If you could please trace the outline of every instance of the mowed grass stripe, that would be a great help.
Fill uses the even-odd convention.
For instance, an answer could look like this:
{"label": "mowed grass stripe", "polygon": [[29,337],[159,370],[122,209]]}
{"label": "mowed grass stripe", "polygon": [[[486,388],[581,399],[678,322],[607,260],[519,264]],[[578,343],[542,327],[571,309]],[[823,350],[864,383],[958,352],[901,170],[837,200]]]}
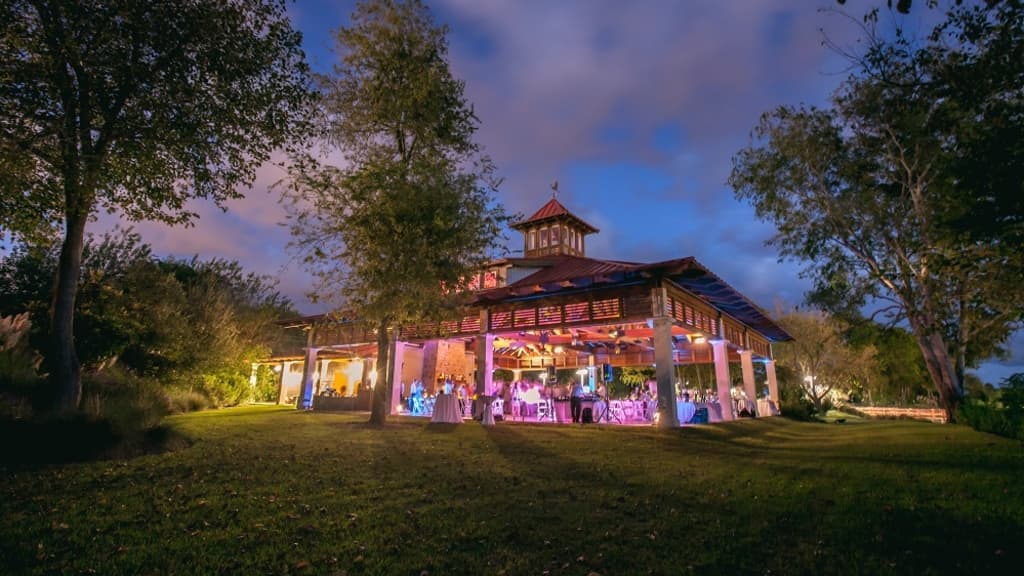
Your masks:
{"label": "mowed grass stripe", "polygon": [[271,407],[252,407],[177,416],[168,422],[195,442],[184,450],[123,461],[2,472],[0,572],[16,574],[231,574],[646,574],[729,573],[819,574],[1011,573],[1021,564],[1024,539],[1024,453],[1020,444],[955,426],[902,421],[852,421],[845,424],[798,423],[778,418],[663,431],[651,428],[509,424],[487,429],[475,424],[436,426],[405,418],[378,430],[364,425],[365,415],[306,413]]}

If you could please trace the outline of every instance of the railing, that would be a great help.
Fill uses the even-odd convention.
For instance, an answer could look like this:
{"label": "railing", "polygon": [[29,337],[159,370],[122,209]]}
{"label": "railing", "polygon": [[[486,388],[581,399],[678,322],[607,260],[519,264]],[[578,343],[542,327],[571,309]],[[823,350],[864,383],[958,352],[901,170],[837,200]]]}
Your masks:
{"label": "railing", "polygon": [[936,408],[914,408],[884,407],[854,406],[855,409],[871,417],[892,418],[898,418],[903,417],[920,420],[924,420],[937,423],[947,423],[947,416],[944,410]]}

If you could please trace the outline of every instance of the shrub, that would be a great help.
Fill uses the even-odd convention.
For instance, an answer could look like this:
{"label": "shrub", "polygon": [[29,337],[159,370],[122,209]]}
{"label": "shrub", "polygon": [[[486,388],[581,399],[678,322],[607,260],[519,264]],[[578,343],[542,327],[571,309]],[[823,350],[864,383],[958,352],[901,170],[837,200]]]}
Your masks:
{"label": "shrub", "polygon": [[817,411],[813,403],[808,398],[801,396],[788,400],[782,409],[782,416],[795,420],[802,421],[811,421],[816,419]]}
{"label": "shrub", "polygon": [[224,370],[216,373],[201,375],[200,380],[200,387],[214,406],[220,407],[237,405],[248,400],[252,392],[248,377],[237,372]]}
{"label": "shrub", "polygon": [[975,401],[966,401],[959,407],[958,420],[967,424],[977,430],[1002,436],[1024,440],[1024,426],[1021,421],[1012,419],[1005,410],[991,404]]}
{"label": "shrub", "polygon": [[158,383],[135,375],[129,371],[115,367],[83,377],[83,412],[93,417],[108,420],[116,432],[125,436],[157,427],[168,412],[169,408],[167,396]]}
{"label": "shrub", "polygon": [[27,313],[14,316],[0,317],[0,416],[18,419],[31,417],[33,406],[38,409],[46,406],[48,389],[42,385],[42,380],[37,373],[39,358],[29,345],[28,338],[31,324]]}
{"label": "shrub", "polygon": [[961,405],[957,416],[959,421],[966,423],[977,430],[1017,439],[1024,440],[1024,373],[1017,373],[1003,380],[1000,385],[998,403],[994,400],[984,401],[968,398]]}
{"label": "shrub", "polygon": [[1019,429],[1024,422],[1024,373],[1017,373],[1003,380],[1001,384],[1000,397],[1000,402],[1004,409],[1009,420]]}
{"label": "shrub", "polygon": [[276,402],[278,399],[280,379],[280,374],[268,365],[260,365],[257,370],[257,376],[256,387],[253,391],[253,396],[252,400],[256,402]]}
{"label": "shrub", "polygon": [[205,395],[197,391],[179,388],[175,388],[168,392],[169,409],[174,413],[185,413],[208,409],[210,405],[210,399]]}

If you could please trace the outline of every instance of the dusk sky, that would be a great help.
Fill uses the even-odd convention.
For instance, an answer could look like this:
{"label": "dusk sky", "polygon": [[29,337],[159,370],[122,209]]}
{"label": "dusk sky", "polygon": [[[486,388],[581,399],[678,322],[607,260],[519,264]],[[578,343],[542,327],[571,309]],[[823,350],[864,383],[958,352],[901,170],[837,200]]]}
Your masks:
{"label": "dusk sky", "polygon": [[[587,254],[592,257],[649,262],[692,255],[763,308],[799,303],[809,284],[798,278],[799,264],[778,262],[776,250],[763,246],[774,228],[756,220],[750,207],[736,200],[726,182],[733,156],[746,142],[761,113],[783,104],[826,104],[828,96],[846,74],[847,62],[822,44],[825,36],[843,46],[854,46],[861,13],[870,2],[847,1],[852,20],[833,11],[837,3],[790,0],[677,1],[437,0],[429,2],[436,20],[450,27],[450,60],[455,75],[466,82],[466,94],[481,122],[477,136],[505,179],[498,196],[508,210],[528,216],[551,197],[551,182],[559,181],[559,201],[602,232],[588,239]],[[312,284],[287,249],[289,238],[277,194],[268,189],[283,173],[267,165],[245,199],[229,203],[226,214],[207,204],[192,205],[202,215],[192,228],[171,228],[149,222],[134,226],[160,255],[236,258],[248,269],[280,278],[279,288],[305,313],[323,311],[303,297]],[[299,0],[289,8],[296,26],[302,31],[308,59],[316,71],[328,71],[335,61],[332,31],[348,21],[353,1]],[[1024,368],[1024,345],[1018,337],[1016,357],[1003,364],[988,364],[980,375],[991,383]],[[92,232],[113,226],[114,217],[103,216]],[[511,234],[508,248],[521,249],[520,236]],[[923,36],[925,27],[911,23]]]}

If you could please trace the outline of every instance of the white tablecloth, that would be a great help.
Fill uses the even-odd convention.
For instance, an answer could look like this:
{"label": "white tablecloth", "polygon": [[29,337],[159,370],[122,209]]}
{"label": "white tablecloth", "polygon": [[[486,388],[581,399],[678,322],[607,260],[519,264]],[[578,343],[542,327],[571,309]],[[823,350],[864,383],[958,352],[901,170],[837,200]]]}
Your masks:
{"label": "white tablecloth", "polygon": [[676,402],[677,414],[678,420],[680,424],[687,423],[691,421],[694,415],[696,408],[695,404],[689,401],[677,400]]}
{"label": "white tablecloth", "polygon": [[560,400],[553,402],[554,410],[557,422],[571,422],[571,406],[569,401]]}
{"label": "white tablecloth", "polygon": [[455,396],[451,394],[439,394],[436,398],[434,405],[433,415],[430,422],[455,423],[461,423],[462,419]]}
{"label": "white tablecloth", "polygon": [[762,398],[757,401],[757,412],[759,417],[770,416],[775,416],[780,414],[773,400]]}
{"label": "white tablecloth", "polygon": [[736,406],[737,414],[745,409],[748,413],[755,411],[756,407],[754,402],[748,399],[741,398],[736,401]]}
{"label": "white tablecloth", "polygon": [[618,402],[621,409],[622,409],[623,419],[627,421],[641,421],[645,420],[645,402],[641,400],[625,400],[612,401],[614,402]]}
{"label": "white tablecloth", "polygon": [[479,402],[481,413],[481,425],[490,427],[495,425],[494,412],[495,408],[501,406],[501,400],[493,396],[480,396]]}
{"label": "white tablecloth", "polygon": [[714,402],[708,402],[700,405],[707,408],[708,412],[708,422],[722,422],[722,408],[721,404]]}

